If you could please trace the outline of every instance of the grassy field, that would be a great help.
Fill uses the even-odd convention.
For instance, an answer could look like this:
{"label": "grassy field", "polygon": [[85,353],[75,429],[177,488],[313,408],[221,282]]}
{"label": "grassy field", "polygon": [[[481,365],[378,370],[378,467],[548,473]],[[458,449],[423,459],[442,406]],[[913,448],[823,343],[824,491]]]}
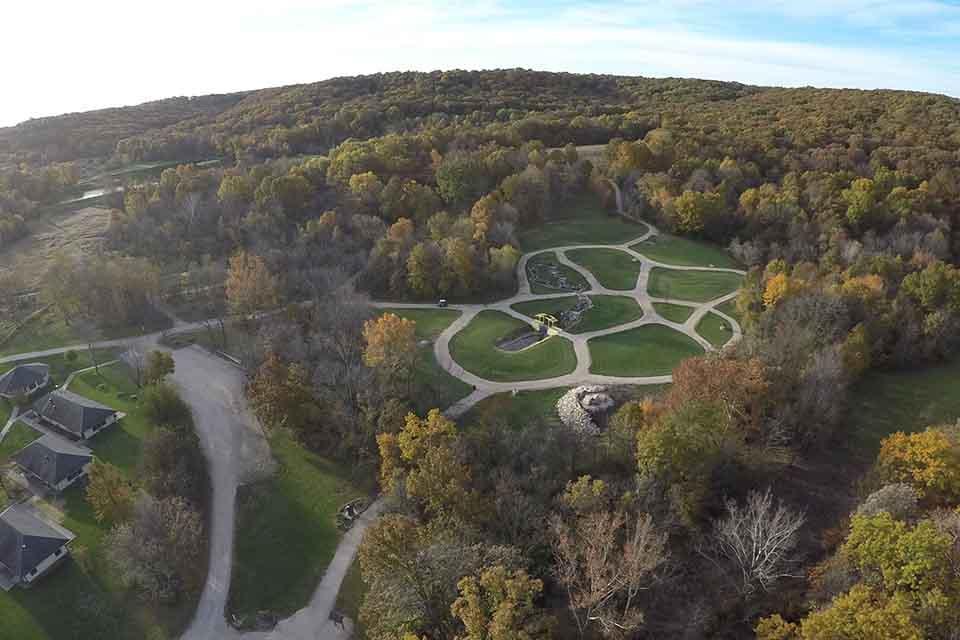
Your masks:
{"label": "grassy field", "polygon": [[707,313],[696,326],[697,333],[709,341],[714,347],[719,348],[725,345],[733,335],[731,325],[725,320],[719,316],[713,313]]}
{"label": "grassy field", "polygon": [[736,299],[733,299],[717,306],[716,309],[721,312],[731,317],[739,323],[742,321],[742,315],[737,308]]}
{"label": "grassy field", "polygon": [[89,340],[104,340],[125,338],[169,328],[171,324],[170,319],[158,312],[151,314],[149,321],[142,325],[105,328],[95,328],[87,322],[77,322],[68,326],[59,314],[52,311],[47,311],[24,327],[0,347],[0,355],[10,355],[25,352],[49,349],[76,344],[84,344]]}
{"label": "grassy field", "polygon": [[0,444],[0,466],[6,463],[10,457],[12,455],[38,438],[41,434],[37,431],[21,421],[17,421]]}
{"label": "grassy field", "polygon": [[896,431],[913,432],[923,430],[926,426],[957,422],[960,417],[960,394],[956,393],[960,385],[960,358],[949,363],[916,370],[870,372],[852,390],[849,417],[849,437],[842,438],[858,459],[869,462],[877,455],[881,439]]}
{"label": "grassy field", "polygon": [[685,322],[694,312],[694,308],[685,306],[667,303],[653,303],[654,308],[660,316],[667,320],[681,324]]}
{"label": "grassy field", "polygon": [[521,321],[498,311],[483,311],[452,339],[450,346],[452,356],[461,366],[477,375],[490,380],[501,381],[511,381],[552,378],[572,372],[576,366],[576,357],[570,340],[557,336],[551,337],[534,346],[519,352],[511,353],[498,349],[495,343],[526,325]]}
{"label": "grassy field", "polygon": [[[91,366],[93,362],[89,350],[76,350],[76,359],[71,361],[65,354],[61,354],[9,363],[0,363],[0,374],[20,364],[25,363],[46,363],[50,368],[51,383],[55,385],[63,383],[70,373]],[[98,349],[94,351],[94,356],[100,364],[116,358],[117,350],[113,349]]]}
{"label": "grassy field", "polygon": [[651,272],[648,289],[651,296],[661,298],[669,298],[699,302],[703,302],[715,299],[736,290],[741,284],[743,278],[739,274],[724,272],[694,271],[679,271],[661,268],[654,268]]}
{"label": "grassy field", "polygon": [[585,267],[594,274],[602,285],[610,289],[619,290],[631,290],[635,288],[638,276],[641,270],[641,263],[628,253],[614,249],[578,249],[566,252],[567,257],[573,261]]}
{"label": "grassy field", "polygon": [[445,408],[472,392],[472,387],[459,379],[451,375],[438,364],[434,355],[432,342],[460,315],[459,311],[444,309],[385,309],[384,312],[392,312],[399,316],[416,322],[416,335],[418,340],[430,340],[430,344],[419,344],[415,375],[418,388],[413,399],[416,410],[420,413],[425,413],[434,407]]}
{"label": "grassy field", "polygon": [[238,495],[238,513],[233,571],[228,608],[230,613],[249,620],[259,611],[268,610],[284,618],[306,605],[334,554],[341,535],[336,526],[335,515],[341,505],[366,493],[349,480],[348,471],[304,449],[287,432],[277,431],[270,438],[272,452],[279,465],[277,472],[269,479],[240,488]]}
{"label": "grassy field", "polygon": [[383,313],[392,313],[402,318],[414,321],[416,325],[416,337],[420,340],[433,340],[459,316],[461,312],[456,310],[437,308],[439,309],[382,309]]}
{"label": "grassy field", "polygon": [[560,273],[565,277],[571,288],[579,288],[586,289],[589,285],[580,273],[566,265],[559,263],[555,252],[551,252],[535,255],[527,263],[527,275],[530,280],[531,292],[535,294],[547,294],[562,293],[565,291],[547,287],[533,281],[530,277],[531,267],[540,264],[551,264],[557,267]]}
{"label": "grassy field", "polygon": [[648,376],[669,374],[680,361],[688,357],[702,354],[703,351],[697,343],[682,333],[661,325],[647,325],[633,329],[592,339],[588,342],[592,360],[591,373],[620,376]]}
{"label": "grassy field", "polygon": [[[74,557],[31,589],[0,593],[0,637],[21,640],[49,640],[98,638],[128,640],[175,637],[188,623],[195,608],[195,600],[185,600],[173,605],[148,605],[116,581],[108,565],[103,541],[109,527],[96,521],[80,487],[67,489],[58,503],[49,507],[60,510],[61,524],[78,536],[72,545]],[[134,481],[141,458],[142,441],[150,429],[134,396],[137,389],[121,364],[101,368],[101,373],[89,372],[76,377],[70,389],[128,413],[125,419],[98,435],[90,444],[99,458],[118,466]],[[78,553],[84,557],[83,563],[76,560]]]}
{"label": "grassy field", "polygon": [[503,420],[512,425],[524,426],[539,420],[559,427],[560,423],[555,406],[560,397],[569,390],[566,386],[543,390],[520,391],[515,394],[509,393],[499,393],[486,398],[470,409],[458,422],[468,427],[478,421],[492,419]]}
{"label": "grassy field", "polygon": [[682,266],[699,266],[737,268],[741,266],[721,247],[667,234],[660,234],[640,243],[631,246],[632,249],[655,261],[667,264]]}
{"label": "grassy field", "polygon": [[[642,310],[633,298],[622,296],[598,295],[590,295],[590,299],[594,305],[582,316],[581,321],[568,331],[575,334],[585,333],[616,326],[641,318],[643,314]],[[568,297],[529,301],[512,305],[513,309],[532,318],[539,313],[547,313],[555,316],[575,306],[576,296],[566,296]]]}
{"label": "grassy field", "polygon": [[520,248],[525,252],[553,247],[577,244],[620,244],[643,235],[648,229],[643,223],[629,221],[604,209],[595,195],[585,194],[564,205],[558,210],[551,213],[550,221],[519,233]]}

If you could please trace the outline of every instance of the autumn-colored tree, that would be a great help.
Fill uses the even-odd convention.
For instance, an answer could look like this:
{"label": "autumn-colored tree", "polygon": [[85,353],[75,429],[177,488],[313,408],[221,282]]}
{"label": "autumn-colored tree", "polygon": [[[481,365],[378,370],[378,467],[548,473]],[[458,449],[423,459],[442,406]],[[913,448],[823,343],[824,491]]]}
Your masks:
{"label": "autumn-colored tree", "polygon": [[388,514],[378,519],[365,533],[358,555],[363,581],[368,587],[361,607],[360,618],[368,637],[384,640],[401,640],[409,634],[414,637],[453,638],[459,625],[450,609],[457,597],[457,583],[461,578],[475,573],[482,560],[477,548],[460,543],[449,528],[422,526],[410,517],[397,514]]}
{"label": "autumn-colored tree", "polygon": [[[802,622],[800,637],[804,640],[909,640],[923,640],[929,637],[913,620],[908,599],[901,595],[888,597],[866,585],[857,585],[848,592],[836,597],[826,609],[812,613]],[[775,636],[766,636],[772,640]]]}
{"label": "autumn-colored tree", "polygon": [[763,302],[765,307],[769,308],[775,306],[789,294],[791,281],[788,275],[784,273],[778,273],[768,279],[763,294]]}
{"label": "autumn-colored tree", "polygon": [[175,369],[175,362],[173,356],[168,352],[157,350],[153,350],[147,356],[146,365],[144,371],[144,379],[147,384],[154,384],[163,380],[167,376],[172,374]]}
{"label": "autumn-colored tree", "polygon": [[314,397],[308,373],[300,363],[287,364],[275,352],[269,352],[248,386],[248,395],[254,412],[265,426],[275,428],[283,426],[302,433],[319,415],[319,408]]}
{"label": "autumn-colored tree", "polygon": [[399,434],[383,433],[376,436],[381,458],[380,483],[386,492],[405,490],[406,495],[421,504],[426,511],[436,517],[450,517],[461,520],[469,520],[476,511],[477,498],[470,488],[471,473],[469,467],[461,461],[459,438],[456,425],[442,415],[438,409],[432,409],[426,418],[422,419],[412,413],[407,415],[405,425]]}
{"label": "autumn-colored tree", "polygon": [[89,471],[86,492],[86,499],[90,504],[98,522],[121,522],[127,519],[131,514],[135,497],[133,487],[119,468],[111,464],[95,460]]}
{"label": "autumn-colored tree", "polygon": [[882,441],[876,467],[880,479],[885,483],[902,482],[912,485],[930,501],[946,501],[955,502],[960,496],[960,452],[955,427],[932,427],[921,432],[910,434],[899,432],[892,434]]}
{"label": "autumn-colored tree", "polygon": [[711,221],[722,213],[723,202],[719,193],[703,193],[696,191],[686,191],[673,201],[676,218],[676,225],[679,230],[688,233],[700,233],[709,225]]}
{"label": "autumn-colored tree", "polygon": [[226,284],[226,294],[230,307],[235,313],[246,316],[275,307],[279,301],[279,285],[277,277],[272,274],[261,256],[242,251],[230,258]]}
{"label": "autumn-colored tree", "polygon": [[554,568],[557,579],[567,592],[569,609],[576,623],[580,637],[586,637],[595,627],[607,638],[629,638],[642,624],[644,617],[639,596],[648,587],[650,574],[667,560],[666,536],[657,531],[649,515],[628,516],[624,511],[601,510],[575,516],[569,522],[557,516],[552,519]]}
{"label": "autumn-colored tree", "polygon": [[427,241],[416,244],[411,251],[407,259],[407,282],[413,292],[417,295],[424,298],[433,298],[437,293],[437,288],[442,275],[443,263],[443,255],[440,249],[434,242]]}
{"label": "autumn-colored tree", "polygon": [[717,401],[721,403],[732,423],[750,430],[758,430],[770,401],[768,394],[770,384],[764,364],[759,358],[742,359],[708,356],[684,359],[673,372],[673,382],[665,405],[670,409],[676,409],[691,402],[706,402]]}
{"label": "autumn-colored tree", "polygon": [[401,384],[409,381],[417,357],[416,326],[414,321],[400,317],[393,313],[386,313],[376,318],[366,321],[363,328],[363,335],[365,343],[363,358],[365,364],[378,372],[383,379],[392,384]]}
{"label": "autumn-colored tree", "polygon": [[541,580],[532,578],[522,569],[511,571],[500,565],[484,568],[479,575],[462,578],[458,584],[460,595],[452,606],[452,613],[462,621],[466,632],[457,636],[457,640],[548,640],[551,636],[551,619],[535,602],[542,592],[543,584]]}

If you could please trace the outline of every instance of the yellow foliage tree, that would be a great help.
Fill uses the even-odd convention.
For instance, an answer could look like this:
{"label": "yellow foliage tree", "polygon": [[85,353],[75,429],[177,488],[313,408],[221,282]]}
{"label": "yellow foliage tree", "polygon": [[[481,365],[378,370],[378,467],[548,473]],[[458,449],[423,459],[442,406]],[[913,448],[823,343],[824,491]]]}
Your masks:
{"label": "yellow foliage tree", "polygon": [[388,381],[396,382],[409,379],[416,359],[417,347],[415,322],[392,313],[385,313],[377,318],[366,321],[363,330],[365,345],[363,356],[364,363],[377,371]]}
{"label": "yellow foliage tree", "polygon": [[784,273],[779,273],[768,279],[763,295],[763,301],[766,308],[773,307],[783,299],[788,293],[790,289],[790,278]]}
{"label": "yellow foliage tree", "polygon": [[134,499],[134,492],[132,486],[117,466],[99,461],[94,462],[90,470],[86,492],[86,499],[90,504],[98,522],[120,522],[127,519],[132,511]]}
{"label": "yellow foliage tree", "polygon": [[236,314],[247,315],[272,308],[278,304],[279,296],[279,288],[278,279],[271,273],[262,257],[242,251],[230,258],[226,284],[226,295],[231,308]]}
{"label": "yellow foliage tree", "polygon": [[884,439],[877,460],[877,472],[883,482],[904,482],[912,485],[929,500],[955,502],[960,496],[960,452],[953,428],[929,428],[922,432],[909,434],[897,432]]}

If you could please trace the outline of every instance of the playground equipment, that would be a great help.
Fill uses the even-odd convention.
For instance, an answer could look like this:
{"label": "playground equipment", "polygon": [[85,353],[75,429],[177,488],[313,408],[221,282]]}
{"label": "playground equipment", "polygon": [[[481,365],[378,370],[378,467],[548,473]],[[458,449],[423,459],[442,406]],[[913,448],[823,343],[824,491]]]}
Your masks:
{"label": "playground equipment", "polygon": [[534,316],[533,325],[534,330],[543,334],[556,335],[559,331],[558,325],[559,321],[555,316],[545,313],[539,313]]}

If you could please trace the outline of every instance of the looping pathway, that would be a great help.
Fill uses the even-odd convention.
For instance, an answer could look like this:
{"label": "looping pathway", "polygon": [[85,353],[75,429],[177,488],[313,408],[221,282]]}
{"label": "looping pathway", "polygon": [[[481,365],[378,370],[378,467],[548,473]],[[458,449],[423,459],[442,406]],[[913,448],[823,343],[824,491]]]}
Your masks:
{"label": "looping pathway", "polygon": [[[474,391],[447,409],[447,415],[457,418],[482,399],[497,393],[524,390],[536,390],[587,384],[623,384],[642,385],[672,383],[672,375],[624,377],[590,373],[592,361],[588,344],[591,339],[648,325],[662,325],[684,334],[696,342],[707,352],[715,350],[713,345],[696,332],[696,327],[707,314],[713,312],[732,326],[732,334],[725,346],[740,341],[743,332],[737,321],[716,307],[737,297],[737,291],[701,303],[671,298],[651,297],[648,292],[650,274],[653,268],[683,271],[722,272],[745,275],[745,271],[729,268],[672,265],[650,259],[631,247],[658,234],[655,227],[646,222],[647,232],[622,244],[578,244],[543,249],[524,254],[517,264],[518,293],[510,298],[487,304],[451,304],[447,308],[461,312],[458,318],[441,333],[434,344],[435,359],[448,373],[474,387]],[[510,382],[488,380],[467,370],[454,359],[450,351],[451,338],[462,330],[481,312],[487,310],[499,311],[527,323],[532,322],[530,317],[511,308],[518,303],[569,297],[576,292],[562,292],[547,294],[533,294],[527,272],[528,261],[533,257],[555,252],[559,263],[573,269],[586,279],[589,289],[578,293],[592,295],[608,295],[634,298],[643,311],[642,318],[605,329],[579,334],[558,330],[556,334],[572,342],[578,364],[572,373],[550,378]],[[611,249],[625,252],[641,265],[634,288],[630,290],[614,290],[601,284],[593,272],[570,259],[565,253],[579,249]],[[693,312],[685,322],[677,323],[664,318],[655,310],[654,303],[665,303],[692,308]],[[416,309],[437,309],[434,304],[375,302],[377,308]]]}

